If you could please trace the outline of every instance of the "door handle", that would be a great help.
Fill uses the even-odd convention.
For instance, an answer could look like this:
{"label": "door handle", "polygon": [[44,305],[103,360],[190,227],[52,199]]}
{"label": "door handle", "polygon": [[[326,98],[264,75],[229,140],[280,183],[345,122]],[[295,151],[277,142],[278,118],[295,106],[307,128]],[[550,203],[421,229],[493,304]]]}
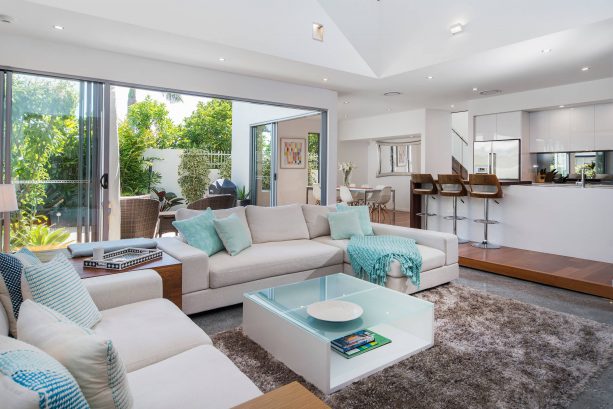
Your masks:
{"label": "door handle", "polygon": [[108,189],[108,173],[104,173],[101,177],[100,180],[100,184],[103,189]]}

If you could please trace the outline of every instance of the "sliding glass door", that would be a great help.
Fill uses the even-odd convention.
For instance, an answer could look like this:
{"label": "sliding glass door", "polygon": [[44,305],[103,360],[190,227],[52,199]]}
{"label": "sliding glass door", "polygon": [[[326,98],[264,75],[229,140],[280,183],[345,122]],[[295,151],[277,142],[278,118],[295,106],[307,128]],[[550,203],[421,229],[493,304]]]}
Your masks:
{"label": "sliding glass door", "polygon": [[254,205],[261,206],[276,206],[276,156],[276,123],[269,123],[251,127],[252,141],[252,168],[251,172],[252,178],[251,184],[252,188],[252,192],[251,197]]}
{"label": "sliding glass door", "polygon": [[11,249],[26,247],[36,250],[45,250],[64,247],[71,242],[85,242],[97,240],[100,236],[100,156],[102,93],[102,83],[49,77],[4,71],[2,75],[4,85],[3,94],[4,124],[2,136],[4,153],[2,157],[3,182],[15,184],[19,210],[11,215],[10,224]]}

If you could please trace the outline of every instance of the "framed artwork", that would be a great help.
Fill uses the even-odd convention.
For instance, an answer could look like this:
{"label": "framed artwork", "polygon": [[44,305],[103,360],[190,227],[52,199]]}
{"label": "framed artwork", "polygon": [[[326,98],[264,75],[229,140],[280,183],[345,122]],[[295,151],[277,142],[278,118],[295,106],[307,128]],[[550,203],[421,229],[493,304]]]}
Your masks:
{"label": "framed artwork", "polygon": [[396,166],[399,167],[406,167],[408,164],[408,146],[406,145],[397,145],[396,148]]}
{"label": "framed artwork", "polygon": [[304,169],[306,166],[306,139],[298,138],[281,138],[280,141],[280,168],[285,169]]}

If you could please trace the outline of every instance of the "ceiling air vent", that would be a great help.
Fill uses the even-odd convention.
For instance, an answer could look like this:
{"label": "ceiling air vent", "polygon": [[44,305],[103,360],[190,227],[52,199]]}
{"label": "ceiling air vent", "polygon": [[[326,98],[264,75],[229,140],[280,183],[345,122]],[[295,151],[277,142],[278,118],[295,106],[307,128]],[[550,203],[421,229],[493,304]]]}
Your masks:
{"label": "ceiling air vent", "polygon": [[480,91],[479,94],[485,96],[497,95],[502,93],[502,90],[496,89],[492,90],[488,90]]}
{"label": "ceiling air vent", "polygon": [[387,96],[397,96],[402,94],[401,92],[395,91],[388,91],[390,92],[386,92],[382,95]]}

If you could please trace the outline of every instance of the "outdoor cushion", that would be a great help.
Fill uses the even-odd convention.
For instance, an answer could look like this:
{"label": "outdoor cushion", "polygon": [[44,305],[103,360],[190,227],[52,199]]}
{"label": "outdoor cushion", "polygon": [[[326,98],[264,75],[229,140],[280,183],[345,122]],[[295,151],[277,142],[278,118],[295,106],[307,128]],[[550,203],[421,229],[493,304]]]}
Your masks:
{"label": "outdoor cushion", "polygon": [[112,340],[115,347],[122,358],[129,372],[162,360],[197,346],[212,343],[207,334],[195,324],[174,304],[166,299],[159,298],[126,305],[102,311],[102,320],[93,329],[96,334]]}
{"label": "outdoor cushion", "polygon": [[247,206],[246,213],[249,226],[254,243],[277,242],[291,240],[309,239],[309,233],[302,210],[300,205],[295,204],[274,207],[252,206]]}
{"label": "outdoor cushion", "polygon": [[88,257],[93,255],[93,248],[103,248],[105,253],[115,251],[129,247],[150,249],[156,247],[156,243],[155,240],[143,238],[134,238],[130,239],[126,239],[83,243],[73,243],[67,246],[70,254],[71,258],[84,257]]}
{"label": "outdoor cushion", "polygon": [[262,394],[249,378],[240,371],[223,353],[211,346],[206,345],[194,348],[167,359],[128,374],[128,378],[134,398],[134,409],[164,409],[168,408],[193,409],[226,409],[257,397]]}
{"label": "outdoor cushion", "polygon": [[251,246],[252,242],[249,230],[245,228],[240,219],[234,214],[232,214],[227,217],[219,219],[214,219],[213,223],[218,234],[226,250],[231,256],[235,256],[245,249]]}
{"label": "outdoor cushion", "polygon": [[[430,247],[417,244],[417,248],[422,257],[422,272],[424,272],[436,268],[441,267],[445,265],[445,254],[440,250]],[[347,247],[350,240],[334,240],[329,236],[324,236],[313,239],[318,242],[337,247],[343,250],[344,258],[344,263],[351,264],[348,256]],[[387,274],[393,276],[404,277],[398,268],[396,273],[394,273],[393,263],[390,270]]]}
{"label": "outdoor cushion", "polygon": [[132,399],[124,365],[111,340],[96,335],[90,330],[77,325],[55,311],[27,299],[21,306],[18,322],[18,329],[19,339],[39,348],[60,362],[75,378],[88,403],[92,408],[107,409],[129,409],[132,405]]}
{"label": "outdoor cushion", "polygon": [[63,254],[59,254],[47,263],[36,264],[24,267],[24,276],[33,300],[46,306],[60,313],[77,324],[87,328],[93,327],[101,318],[101,314],[83,284],[79,275],[72,264],[66,258]]}
{"label": "outdoor cushion", "polygon": [[330,227],[327,215],[336,210],[329,207],[316,205],[303,204],[302,209],[304,217],[309,233],[309,238],[311,239],[322,236],[330,236]]}
{"label": "outdoor cushion", "polygon": [[328,219],[330,224],[331,236],[334,240],[348,239],[354,236],[362,236],[363,233],[357,212],[338,212],[336,213],[328,213]]}
{"label": "outdoor cushion", "polygon": [[275,276],[310,270],[333,265],[342,264],[343,260],[342,252],[338,248],[326,245],[309,240],[291,240],[293,241],[263,243],[255,244],[234,257],[222,252],[210,257],[209,261],[210,277],[210,288],[218,288],[233,285]]}

